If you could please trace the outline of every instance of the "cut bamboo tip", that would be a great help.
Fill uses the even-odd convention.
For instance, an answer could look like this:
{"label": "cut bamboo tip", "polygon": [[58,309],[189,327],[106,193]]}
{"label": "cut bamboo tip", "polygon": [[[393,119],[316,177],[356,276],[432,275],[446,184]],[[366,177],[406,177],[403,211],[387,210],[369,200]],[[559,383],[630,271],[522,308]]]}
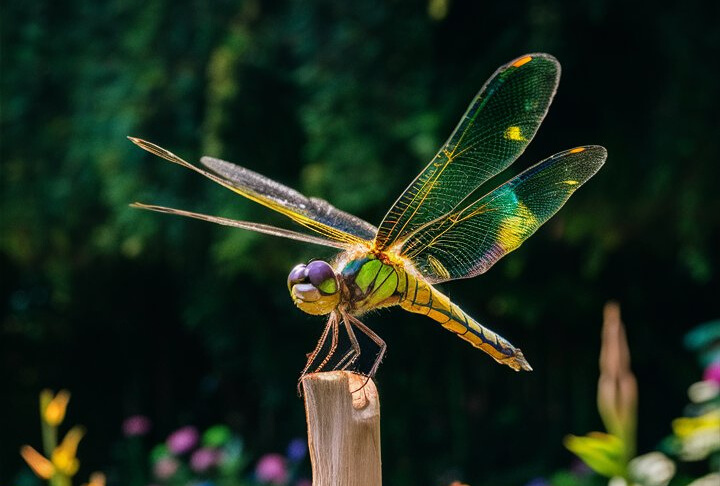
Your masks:
{"label": "cut bamboo tip", "polygon": [[345,485],[352,486],[380,486],[381,480],[380,433],[380,409],[378,393],[374,382],[366,377],[345,371],[306,374],[302,379],[308,429],[308,442],[313,474],[313,486]]}

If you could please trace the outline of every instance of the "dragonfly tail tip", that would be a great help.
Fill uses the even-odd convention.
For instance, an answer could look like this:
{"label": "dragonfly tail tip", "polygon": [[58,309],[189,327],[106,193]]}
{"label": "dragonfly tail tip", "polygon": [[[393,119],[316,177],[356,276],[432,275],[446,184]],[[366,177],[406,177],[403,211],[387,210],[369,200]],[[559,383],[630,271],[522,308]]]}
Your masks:
{"label": "dragonfly tail tip", "polygon": [[521,351],[517,349],[512,359],[508,364],[516,371],[533,371],[533,369],[526,359]]}

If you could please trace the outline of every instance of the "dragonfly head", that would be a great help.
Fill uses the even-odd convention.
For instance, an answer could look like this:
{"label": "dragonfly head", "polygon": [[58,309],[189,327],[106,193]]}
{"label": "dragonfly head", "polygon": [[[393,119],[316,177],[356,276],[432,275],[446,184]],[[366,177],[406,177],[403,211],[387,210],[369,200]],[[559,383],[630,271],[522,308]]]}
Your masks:
{"label": "dragonfly head", "polygon": [[330,264],[321,260],[316,260],[306,264],[299,264],[292,269],[288,277],[288,288],[295,304],[304,312],[315,315],[323,315],[332,312],[340,302],[340,289],[338,278]]}

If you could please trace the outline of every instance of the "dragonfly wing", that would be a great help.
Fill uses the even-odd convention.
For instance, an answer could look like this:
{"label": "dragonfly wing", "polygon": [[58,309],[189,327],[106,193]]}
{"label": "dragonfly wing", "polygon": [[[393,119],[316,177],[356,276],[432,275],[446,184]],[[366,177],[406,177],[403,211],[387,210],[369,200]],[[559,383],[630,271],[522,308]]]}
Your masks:
{"label": "dragonfly wing", "polygon": [[309,198],[290,188],[254,172],[231,163],[204,156],[201,162],[213,171],[208,171],[191,164],[174,154],[152,143],[140,139],[129,137],[131,141],[146,150],[169,161],[190,169],[247,198],[285,215],[297,223],[322,235],[326,238],[350,245],[362,244],[368,247],[376,232],[376,228],[363,220],[340,210],[321,199]]}
{"label": "dragonfly wing", "polygon": [[211,222],[222,225],[240,228],[257,232],[330,247],[346,250],[352,248],[350,245],[330,239],[305,234],[289,230],[268,225],[231,219],[176,209],[161,206],[142,204],[137,202],[130,205],[132,207],[154,211],[169,214],[173,214]]}
{"label": "dragonfly wing", "polygon": [[308,216],[319,222],[366,240],[372,240],[378,230],[373,225],[357,217],[336,208],[326,201],[318,198],[309,198],[295,190],[250,170],[229,162],[211,157],[206,156],[201,158],[201,163],[230,184],[240,194],[261,198],[275,204],[279,204],[286,208],[292,208],[295,212]]}
{"label": "dragonfly wing", "polygon": [[606,150],[599,146],[585,146],[559,153],[533,166],[463,209],[452,212],[420,229],[408,238],[401,249],[401,254],[412,262],[420,273],[433,283],[460,278],[468,278],[485,272],[502,257],[516,248],[562,207],[575,190],[596,173],[603,164],[607,156]]}
{"label": "dragonfly wing", "polygon": [[382,250],[405,238],[420,227],[450,212],[465,198],[482,184],[509,166],[521,154],[532,139],[545,116],[556,90],[561,67],[555,58],[547,54],[530,54],[519,58],[499,68],[475,97],[455,130],[433,159],[408,187],[389,210],[380,226],[374,244],[376,249]]}

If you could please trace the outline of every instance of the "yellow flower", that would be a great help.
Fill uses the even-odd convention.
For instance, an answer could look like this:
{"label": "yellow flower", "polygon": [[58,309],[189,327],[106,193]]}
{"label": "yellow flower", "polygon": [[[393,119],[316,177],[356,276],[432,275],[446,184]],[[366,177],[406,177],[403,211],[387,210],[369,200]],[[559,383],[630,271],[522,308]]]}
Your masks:
{"label": "yellow flower", "polygon": [[51,458],[56,470],[67,476],[73,476],[77,471],[79,466],[79,462],[76,456],[79,442],[85,433],[83,428],[76,426],[68,432],[63,440],[53,452]]}
{"label": "yellow flower", "polygon": [[672,427],[675,435],[680,441],[680,456],[685,460],[693,461],[703,459],[716,451],[720,450],[720,410],[713,410],[698,417],[684,417],[676,419],[672,422]]}
{"label": "yellow flower", "polygon": [[49,480],[53,476],[55,469],[51,461],[46,458],[29,445],[23,445],[20,450],[20,454],[36,475],[43,479]]}
{"label": "yellow flower", "polygon": [[702,415],[695,417],[684,417],[676,419],[672,422],[672,427],[675,434],[682,439],[706,431],[720,431],[720,410],[714,410]]}
{"label": "yellow flower", "polygon": [[40,406],[42,419],[49,425],[56,427],[64,420],[66,410],[70,397],[70,393],[66,390],[60,390],[54,397],[51,390],[45,389],[40,393]]}
{"label": "yellow flower", "polygon": [[49,460],[27,444],[21,448],[20,453],[31,468],[38,476],[44,479],[50,479],[53,475],[58,474],[65,476],[70,477],[76,474],[79,467],[79,462],[76,456],[78,444],[85,432],[82,428],[75,426],[66,435],[62,441],[53,451]]}

